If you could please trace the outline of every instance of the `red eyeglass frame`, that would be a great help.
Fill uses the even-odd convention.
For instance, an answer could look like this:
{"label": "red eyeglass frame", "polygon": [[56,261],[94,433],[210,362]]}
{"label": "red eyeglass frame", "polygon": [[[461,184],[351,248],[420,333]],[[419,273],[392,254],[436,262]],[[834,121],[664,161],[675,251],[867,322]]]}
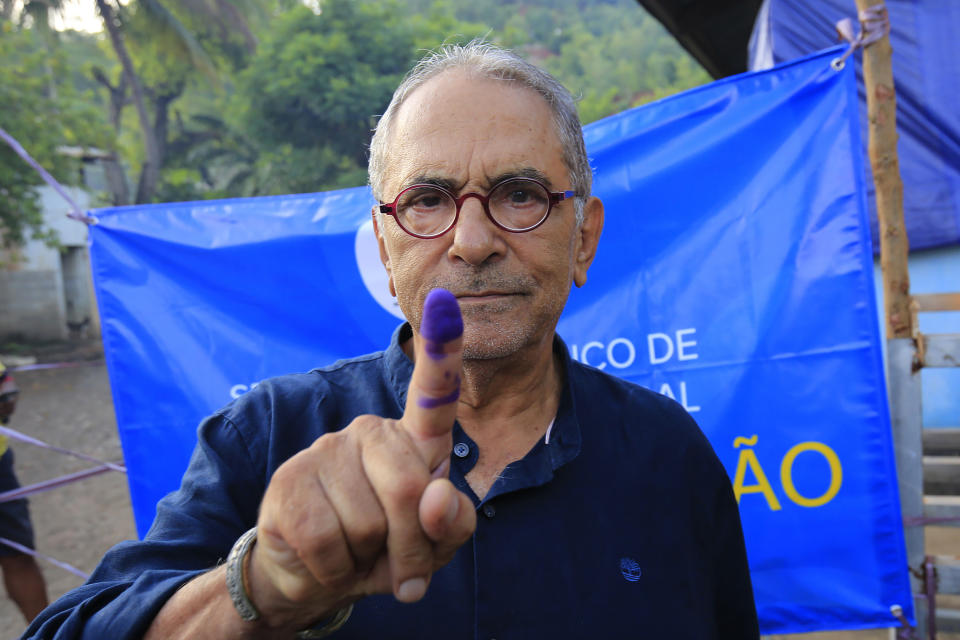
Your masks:
{"label": "red eyeglass frame", "polygon": [[[487,217],[494,225],[503,230],[512,233],[523,233],[531,231],[539,227],[547,220],[555,205],[577,195],[574,191],[570,190],[558,192],[551,192],[543,182],[532,178],[520,177],[512,177],[498,182],[490,188],[489,193],[492,193],[505,184],[513,182],[523,182],[536,184],[548,194],[548,208],[541,220],[531,227],[520,229],[512,229],[501,224],[492,215],[489,208],[489,196],[473,192],[466,193],[458,197],[447,189],[435,184],[417,184],[409,186],[401,191],[392,203],[380,203],[379,212],[392,216],[402,230],[411,236],[423,239],[434,239],[444,235],[456,226],[463,203],[469,198],[477,198],[481,203]],[[401,223],[396,215],[397,204],[405,192],[418,188],[433,188],[445,193],[453,200],[456,206],[456,213],[449,226],[439,233],[432,235],[424,235],[415,233],[409,230]]]}

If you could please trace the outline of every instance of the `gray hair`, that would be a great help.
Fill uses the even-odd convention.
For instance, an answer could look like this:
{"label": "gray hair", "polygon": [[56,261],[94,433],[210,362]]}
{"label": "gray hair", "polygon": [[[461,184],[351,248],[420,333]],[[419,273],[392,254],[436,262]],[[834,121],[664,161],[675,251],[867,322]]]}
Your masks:
{"label": "gray hair", "polygon": [[577,223],[582,223],[584,204],[591,191],[592,175],[584,143],[581,125],[573,97],[563,85],[547,72],[529,63],[510,51],[482,41],[474,41],[465,45],[445,45],[420,60],[406,76],[394,93],[391,102],[378,122],[371,142],[368,168],[369,180],[374,195],[379,201],[384,201],[383,184],[387,161],[388,146],[394,121],[401,106],[411,93],[432,78],[449,69],[465,69],[486,78],[505,81],[534,90],[546,101],[553,113],[554,124],[562,149],[563,160],[568,170],[572,188],[579,195],[574,199]]}

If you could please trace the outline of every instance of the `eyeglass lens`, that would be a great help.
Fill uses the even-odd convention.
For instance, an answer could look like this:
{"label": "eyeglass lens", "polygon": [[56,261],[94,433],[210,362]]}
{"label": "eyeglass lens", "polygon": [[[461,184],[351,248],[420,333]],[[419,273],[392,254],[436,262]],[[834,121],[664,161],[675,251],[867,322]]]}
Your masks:
{"label": "eyeglass lens", "polygon": [[[519,231],[536,226],[547,214],[550,204],[550,193],[536,182],[521,180],[508,180],[496,186],[488,195],[488,212],[498,224],[509,229]],[[426,186],[415,186],[401,193],[396,206],[397,220],[404,228],[414,233],[427,236],[441,233],[450,227],[457,215],[457,202],[450,193],[438,187]]]}

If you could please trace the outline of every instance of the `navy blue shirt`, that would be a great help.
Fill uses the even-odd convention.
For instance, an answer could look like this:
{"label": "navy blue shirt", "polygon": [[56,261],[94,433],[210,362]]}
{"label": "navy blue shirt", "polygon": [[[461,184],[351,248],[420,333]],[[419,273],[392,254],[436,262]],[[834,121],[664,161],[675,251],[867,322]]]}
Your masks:
{"label": "navy blue shirt", "polygon": [[[357,601],[352,617],[333,638],[457,638],[483,640],[546,638],[757,639],[759,634],[738,511],[727,475],[700,429],[679,405],[668,398],[571,360],[559,338],[555,344],[564,364],[565,386],[549,442],[542,440],[522,459],[505,468],[482,501],[474,495],[464,477],[478,460],[478,448],[459,425],[455,425],[450,480],[473,500],[478,510],[477,532],[433,578],[426,596],[418,604],[400,604],[390,594]],[[325,433],[343,428],[361,413],[400,418],[413,365],[399,346],[411,333],[404,324],[386,351],[344,361],[326,368],[267,380],[200,424],[198,443],[180,489],[159,502],[156,520],[143,541],[121,543],[109,551],[88,582],[51,605],[29,628],[23,638],[76,638],[121,640],[140,637],[165,601],[184,582],[223,561],[235,540],[256,522],[258,507],[271,475],[279,465]]]}

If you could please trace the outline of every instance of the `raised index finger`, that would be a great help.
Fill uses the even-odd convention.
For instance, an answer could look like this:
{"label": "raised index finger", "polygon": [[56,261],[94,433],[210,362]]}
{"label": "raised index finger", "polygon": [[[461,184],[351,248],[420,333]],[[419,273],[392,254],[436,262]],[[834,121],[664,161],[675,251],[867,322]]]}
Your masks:
{"label": "raised index finger", "polygon": [[463,325],[458,302],[453,294],[443,289],[434,289],[426,296],[421,322],[419,339],[415,341],[415,366],[408,390],[404,415],[400,421],[416,443],[421,454],[431,470],[436,469],[449,455],[452,444],[451,433],[456,416],[462,361],[462,341]]}

